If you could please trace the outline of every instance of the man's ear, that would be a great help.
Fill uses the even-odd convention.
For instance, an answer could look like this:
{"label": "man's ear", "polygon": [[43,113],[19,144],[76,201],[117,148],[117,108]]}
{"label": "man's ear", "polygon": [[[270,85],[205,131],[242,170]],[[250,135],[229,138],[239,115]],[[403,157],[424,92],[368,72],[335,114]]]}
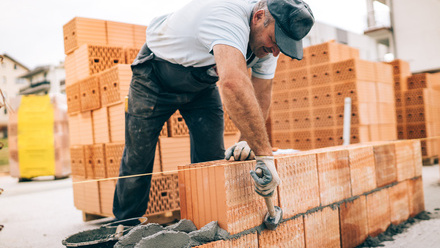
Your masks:
{"label": "man's ear", "polygon": [[265,11],[262,9],[259,10],[254,13],[254,14],[252,19],[255,24],[258,23],[258,22],[263,20],[264,22],[265,15]]}

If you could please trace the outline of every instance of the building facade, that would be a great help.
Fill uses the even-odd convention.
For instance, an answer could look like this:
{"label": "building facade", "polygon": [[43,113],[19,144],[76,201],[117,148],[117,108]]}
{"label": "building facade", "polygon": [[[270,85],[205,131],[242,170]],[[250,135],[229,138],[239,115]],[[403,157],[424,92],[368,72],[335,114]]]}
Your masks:
{"label": "building facade", "polygon": [[412,73],[429,72],[440,72],[440,45],[440,11],[440,1],[436,0],[420,0],[416,1],[408,0],[400,0],[396,1],[390,0],[367,0],[368,22],[368,27],[364,34],[387,46],[390,54],[396,59],[401,59],[409,62]]}
{"label": "building facade", "polygon": [[[6,54],[2,54],[0,60],[1,60],[0,65],[0,88],[7,102],[10,102],[13,98],[19,94],[20,88],[26,86],[26,82],[18,78],[25,73],[29,72],[29,68],[27,67],[10,56]],[[2,107],[0,110],[0,137],[4,137],[6,133],[8,121],[8,113],[6,108]],[[0,101],[3,105],[3,98]]]}

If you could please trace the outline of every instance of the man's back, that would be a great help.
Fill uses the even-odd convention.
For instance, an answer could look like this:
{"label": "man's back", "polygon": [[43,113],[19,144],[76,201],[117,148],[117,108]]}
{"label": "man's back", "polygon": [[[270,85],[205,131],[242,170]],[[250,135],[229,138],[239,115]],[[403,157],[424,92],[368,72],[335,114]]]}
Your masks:
{"label": "man's back", "polygon": [[173,63],[185,66],[193,66],[198,67],[216,64],[212,53],[213,46],[220,43],[232,46],[238,49],[246,56],[247,48],[249,40],[249,23],[252,9],[256,1],[252,0],[194,0],[181,9],[174,13],[156,18],[150,24],[147,31],[147,43],[150,49],[159,57]]}

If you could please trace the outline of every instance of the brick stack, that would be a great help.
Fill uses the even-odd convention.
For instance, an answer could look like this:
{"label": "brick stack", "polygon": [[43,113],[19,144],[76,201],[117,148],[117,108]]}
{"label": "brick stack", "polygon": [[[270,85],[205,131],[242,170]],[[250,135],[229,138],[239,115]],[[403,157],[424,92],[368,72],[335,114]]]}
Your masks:
{"label": "brick stack", "polygon": [[291,148],[303,150],[332,146],[342,144],[344,109],[344,100],[347,96],[352,98],[351,134],[350,143],[397,139],[394,133],[396,127],[392,70],[391,66],[359,59],[359,53],[357,49],[331,41],[325,43],[304,48],[304,57],[302,61],[293,60],[283,55],[280,56],[275,77],[273,81],[272,109],[271,114],[271,129],[272,145],[279,148]]}
{"label": "brick stack", "polygon": [[[396,100],[397,134],[399,139],[409,139],[426,138],[440,136],[440,74],[421,73],[412,75],[409,66],[408,62],[401,60],[395,60],[389,63],[393,66]],[[424,157],[434,157],[440,155],[440,141],[436,139],[421,141],[422,153]]]}
{"label": "brick stack", "polygon": [[[283,221],[274,232],[266,230],[260,233],[254,233],[261,224],[267,210],[263,199],[254,192],[253,182],[249,175],[249,170],[255,167],[255,161],[237,162],[216,161],[179,167],[179,187],[181,198],[181,217],[192,220],[198,229],[211,221],[218,221],[220,227],[232,234],[240,234],[255,241],[253,247],[355,247],[363,243],[369,235],[374,237],[385,231],[390,224],[397,225],[416,215],[424,210],[421,146],[419,141],[406,140],[404,141],[372,142],[363,145],[359,144],[318,149],[287,155],[276,156],[276,166],[282,181],[273,198],[274,203],[283,209]],[[200,247],[222,247],[232,240],[209,243]]]}
{"label": "brick stack", "polygon": [[[68,104],[71,162],[75,182],[91,179],[101,179],[118,177],[121,158],[124,149],[125,135],[125,99],[128,93],[132,75],[130,65],[145,42],[145,26],[76,17],[64,26],[64,39],[66,58],[65,62],[66,76],[66,92]],[[177,182],[177,165],[190,164],[190,142],[188,128],[178,110],[164,125],[159,137],[156,151],[149,205],[146,214],[148,216],[179,210],[179,200]],[[74,184],[74,194],[75,206],[86,213],[108,216],[112,215],[113,194],[117,179],[105,180]],[[230,146],[238,140],[238,131],[229,118],[225,114],[225,145]]]}

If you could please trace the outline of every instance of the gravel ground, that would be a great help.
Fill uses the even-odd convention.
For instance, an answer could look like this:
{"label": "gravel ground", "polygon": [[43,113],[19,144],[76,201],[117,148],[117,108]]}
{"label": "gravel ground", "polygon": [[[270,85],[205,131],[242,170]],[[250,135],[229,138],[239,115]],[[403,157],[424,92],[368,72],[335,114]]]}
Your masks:
{"label": "gravel ground", "polygon": [[[6,175],[0,175],[0,187],[5,190],[0,196],[0,224],[5,226],[0,232],[0,247],[10,248],[45,247],[65,247],[60,243],[65,238],[80,231],[96,228],[110,219],[92,221],[86,223],[82,221],[82,213],[74,207],[73,202],[72,183],[70,178],[61,180],[43,180],[19,183],[17,179]],[[426,211],[430,212],[431,220],[423,221],[418,221],[402,233],[394,236],[395,240],[382,243],[386,247],[421,247],[425,248],[440,247],[440,186],[439,182],[440,174],[439,165],[424,166],[423,175]]]}

